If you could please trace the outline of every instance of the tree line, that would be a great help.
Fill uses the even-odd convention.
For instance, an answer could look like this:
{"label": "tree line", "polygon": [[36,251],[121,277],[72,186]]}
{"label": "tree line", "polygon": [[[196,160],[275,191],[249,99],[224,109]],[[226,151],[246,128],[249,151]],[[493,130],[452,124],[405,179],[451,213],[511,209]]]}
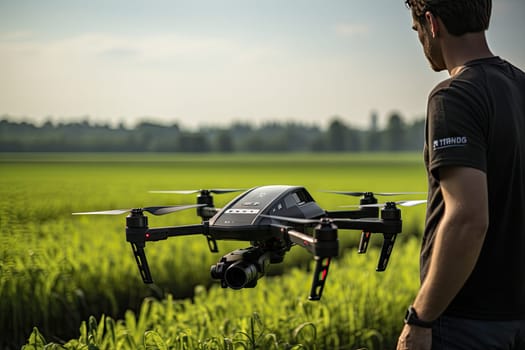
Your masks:
{"label": "tree line", "polygon": [[177,123],[169,125],[148,121],[142,121],[132,128],[126,128],[123,124],[113,128],[107,124],[92,124],[87,118],[79,122],[55,123],[48,121],[41,125],[25,121],[16,121],[8,116],[3,116],[0,120],[0,152],[195,152],[199,153],[212,152],[228,153],[233,152],[368,152],[421,150],[424,139],[424,118],[407,124],[399,113],[392,113],[387,120],[386,127],[379,129],[376,114],[371,114],[369,128],[361,129],[353,127],[341,117],[334,116],[325,129],[318,126],[292,122],[266,122],[257,127],[248,122],[236,122],[227,127],[202,127],[194,131],[186,130]]}

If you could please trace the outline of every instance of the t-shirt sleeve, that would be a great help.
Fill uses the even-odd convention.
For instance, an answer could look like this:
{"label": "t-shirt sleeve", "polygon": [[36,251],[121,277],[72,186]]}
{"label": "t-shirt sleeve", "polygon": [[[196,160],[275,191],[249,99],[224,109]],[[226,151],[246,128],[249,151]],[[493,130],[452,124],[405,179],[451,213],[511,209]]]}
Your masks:
{"label": "t-shirt sleeve", "polygon": [[483,104],[477,96],[474,89],[459,84],[453,84],[437,89],[430,96],[428,106],[427,145],[429,152],[429,168],[435,177],[439,178],[437,169],[444,166],[462,166],[475,168],[486,172],[486,157],[487,153],[486,138],[484,130],[486,112],[483,111]]}

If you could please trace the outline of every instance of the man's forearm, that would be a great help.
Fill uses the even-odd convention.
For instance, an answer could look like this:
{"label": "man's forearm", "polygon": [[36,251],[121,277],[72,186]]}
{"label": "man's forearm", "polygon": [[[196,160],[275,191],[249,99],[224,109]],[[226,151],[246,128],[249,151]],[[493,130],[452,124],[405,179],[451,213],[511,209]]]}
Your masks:
{"label": "man's forearm", "polygon": [[417,295],[413,304],[418,313],[419,318],[423,320],[433,320],[439,317],[462,287],[470,275],[478,258],[484,240],[485,232],[480,232],[480,228],[475,225],[461,224],[452,218],[444,218],[439,226],[434,245],[429,271]]}

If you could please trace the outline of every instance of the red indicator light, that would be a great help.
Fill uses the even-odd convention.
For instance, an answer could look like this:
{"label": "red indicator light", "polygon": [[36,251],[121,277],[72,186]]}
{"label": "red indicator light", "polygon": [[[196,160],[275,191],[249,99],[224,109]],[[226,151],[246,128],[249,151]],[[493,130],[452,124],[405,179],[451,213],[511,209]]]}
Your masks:
{"label": "red indicator light", "polygon": [[324,280],[326,278],[328,271],[328,267],[331,259],[330,258],[326,258],[325,263],[325,269],[324,267],[322,274],[322,278],[320,279]]}
{"label": "red indicator light", "polygon": [[150,238],[150,234],[148,233],[146,233],[145,236],[146,239],[149,239]]}

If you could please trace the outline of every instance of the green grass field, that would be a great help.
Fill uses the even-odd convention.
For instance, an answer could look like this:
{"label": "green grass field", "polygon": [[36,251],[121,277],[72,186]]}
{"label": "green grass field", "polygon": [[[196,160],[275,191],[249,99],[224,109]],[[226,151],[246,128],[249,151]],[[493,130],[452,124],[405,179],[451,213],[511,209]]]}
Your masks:
{"label": "green grass field", "polygon": [[[358,204],[358,198],[329,194],[323,190],[372,191],[425,191],[427,183],[420,154],[263,154],[259,155],[89,154],[0,154],[0,229],[0,327],[10,336],[2,338],[2,346],[18,348],[28,339],[34,326],[50,342],[79,348],[90,340],[100,348],[118,348],[157,347],[198,349],[197,343],[222,344],[220,348],[228,348],[230,338],[234,347],[255,348],[255,340],[242,334],[260,334],[263,339],[276,339],[276,348],[301,348],[337,348],[351,349],[363,345],[379,349],[390,343],[399,327],[400,316],[412,296],[417,280],[417,244],[406,238],[421,233],[424,206],[403,209],[404,230],[394,250],[390,268],[384,273],[374,273],[378,252],[373,250],[364,256],[351,251],[333,264],[323,300],[319,303],[306,301],[310,280],[309,255],[295,246],[277,270],[282,276],[263,278],[256,288],[239,291],[223,290],[210,282],[209,267],[229,250],[247,246],[246,242],[219,242],[220,253],[209,254],[205,237],[179,237],[160,242],[149,243],[146,249],[156,284],[148,287],[142,283],[130,248],[124,236],[124,216],[71,216],[72,212],[161,205],[194,204],[194,195],[151,194],[149,190],[217,188],[249,188],[261,185],[284,184],[305,186],[324,209],[338,209],[342,205]],[[193,210],[158,217],[150,217],[150,226],[189,224],[198,222]],[[338,234],[344,245],[351,246],[359,232],[345,231]],[[215,204],[220,207],[237,194],[215,196]],[[193,299],[179,299],[193,295],[196,287],[200,294]],[[101,322],[92,321],[80,326],[91,315]],[[222,317],[224,312],[229,316],[227,325]],[[113,337],[109,324],[115,323]],[[138,325],[132,326],[134,316]]]}

